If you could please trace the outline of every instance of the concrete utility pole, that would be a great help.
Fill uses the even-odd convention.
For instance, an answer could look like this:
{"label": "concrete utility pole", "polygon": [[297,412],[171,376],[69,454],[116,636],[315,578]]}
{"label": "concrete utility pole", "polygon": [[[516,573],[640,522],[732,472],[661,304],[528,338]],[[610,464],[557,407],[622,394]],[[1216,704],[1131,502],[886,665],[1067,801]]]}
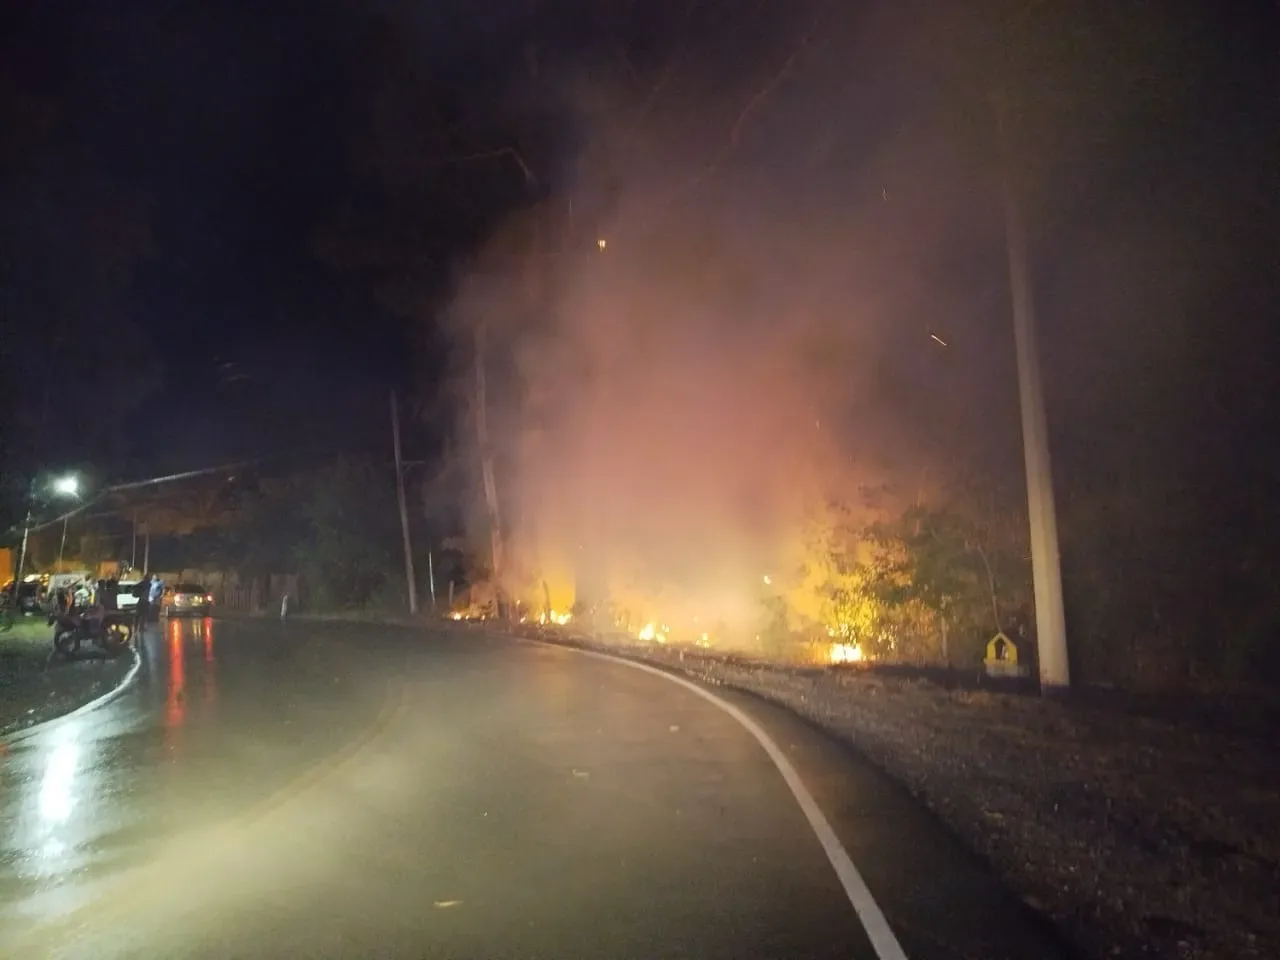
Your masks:
{"label": "concrete utility pole", "polygon": [[995,95],[996,117],[1002,164],[1001,178],[1016,350],[1030,526],[1040,686],[1044,695],[1067,691],[1070,681],[1058,537],[1045,412],[1035,328],[1034,304],[1026,252],[1026,239],[1013,178],[1006,129],[1005,105],[1000,94]]}
{"label": "concrete utility pole", "polygon": [[390,391],[390,406],[397,488],[398,505],[401,523],[409,606],[410,613],[414,615],[418,612],[416,589],[407,507],[404,486],[404,473],[401,449],[398,408],[395,391]]}

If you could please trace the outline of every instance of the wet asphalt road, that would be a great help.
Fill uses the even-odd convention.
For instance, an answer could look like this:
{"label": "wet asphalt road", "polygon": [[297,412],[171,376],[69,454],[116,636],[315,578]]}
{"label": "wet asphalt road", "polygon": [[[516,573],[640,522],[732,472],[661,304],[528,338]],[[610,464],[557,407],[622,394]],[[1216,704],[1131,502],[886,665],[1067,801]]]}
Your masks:
{"label": "wet asphalt road", "polygon": [[[101,708],[10,741],[0,756],[0,956],[87,958],[373,957],[472,958],[542,957],[873,958],[877,955],[809,822],[766,752],[731,715],[668,680],[572,651],[472,633],[342,625],[196,620],[153,627],[143,641],[140,674],[128,692]],[[792,762],[911,959],[1063,956],[1051,934],[906,796],[836,744],[788,714],[748,698],[716,691],[754,719]]]}

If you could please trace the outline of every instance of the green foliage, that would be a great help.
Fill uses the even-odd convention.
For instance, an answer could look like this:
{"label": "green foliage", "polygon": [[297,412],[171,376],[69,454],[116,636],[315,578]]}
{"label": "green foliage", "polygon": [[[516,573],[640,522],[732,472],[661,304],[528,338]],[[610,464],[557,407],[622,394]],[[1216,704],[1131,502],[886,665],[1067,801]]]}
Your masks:
{"label": "green foliage", "polygon": [[836,503],[808,525],[797,579],[785,595],[791,633],[859,644],[864,655],[880,660],[924,662],[976,662],[984,643],[998,629],[1008,628],[1010,615],[1026,606],[1029,596],[1028,569],[1015,520],[993,511],[982,511],[959,499],[942,506],[912,506],[894,519],[863,527],[856,525],[848,508]]}
{"label": "green foliage", "polygon": [[403,591],[394,477],[390,468],[364,460],[340,459],[314,472],[283,479],[266,480],[240,498],[234,517],[221,534],[207,534],[205,563],[239,571],[242,577],[253,578],[288,572],[298,572],[307,593],[308,604],[317,609],[345,609],[387,603]]}
{"label": "green foliage", "polygon": [[888,595],[887,586],[896,575],[882,549],[853,520],[847,506],[833,502],[807,524],[802,541],[802,553],[793,579],[783,594],[787,624],[785,640],[779,635],[773,645],[856,643],[867,655],[883,658],[895,657],[904,619],[900,612],[909,606],[905,597],[900,601]]}
{"label": "green foliage", "polygon": [[243,577],[253,578],[293,570],[293,549],[307,537],[307,529],[301,506],[308,492],[308,481],[300,477],[281,480],[266,480],[242,496],[235,516],[225,532],[219,557],[227,567],[237,569]]}
{"label": "green foliage", "polygon": [[952,641],[944,655],[951,660],[972,661],[992,634],[1010,626],[1010,617],[1027,605],[1029,571],[1012,524],[1004,523],[1000,514],[975,509],[973,504],[958,501],[938,506],[916,504],[891,523],[878,525],[868,534],[881,547],[875,587],[878,596],[889,608],[901,610],[913,605],[930,613],[940,628],[944,619]]}
{"label": "green foliage", "polygon": [[322,592],[329,605],[346,608],[367,605],[385,592],[397,570],[395,550],[398,536],[398,523],[394,492],[394,479],[390,472],[366,462],[340,460],[310,478],[300,502],[300,515],[307,527],[307,536],[294,547],[295,568],[307,583]]}

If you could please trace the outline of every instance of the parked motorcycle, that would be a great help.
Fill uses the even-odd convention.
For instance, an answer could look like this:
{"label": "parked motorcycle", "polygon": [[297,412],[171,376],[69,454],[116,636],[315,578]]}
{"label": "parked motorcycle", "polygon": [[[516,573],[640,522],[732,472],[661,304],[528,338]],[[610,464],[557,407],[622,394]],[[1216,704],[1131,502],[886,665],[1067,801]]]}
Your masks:
{"label": "parked motorcycle", "polygon": [[54,613],[49,616],[49,624],[54,626],[53,646],[57,653],[69,659],[77,654],[82,644],[87,642],[113,655],[126,648],[132,637],[132,614],[118,611],[110,612],[91,608],[87,610],[74,610],[64,613]]}

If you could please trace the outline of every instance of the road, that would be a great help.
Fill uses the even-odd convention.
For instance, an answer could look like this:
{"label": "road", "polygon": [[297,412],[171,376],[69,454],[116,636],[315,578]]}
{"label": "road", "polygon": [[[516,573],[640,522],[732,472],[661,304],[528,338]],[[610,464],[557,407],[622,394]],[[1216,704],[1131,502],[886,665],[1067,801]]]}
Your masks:
{"label": "road", "polygon": [[[8,742],[0,756],[0,956],[106,960],[113,957],[702,958],[885,958],[895,943],[912,959],[1064,956],[1051,933],[907,796],[846,750],[784,711],[719,689],[714,694],[744,712],[786,759],[832,831],[825,848],[774,761],[738,718],[667,678],[570,650],[463,631],[205,620],[156,626],[144,638],[139,676],[125,694],[97,709]],[[831,863],[832,846],[850,858],[893,935],[875,943]]]}

